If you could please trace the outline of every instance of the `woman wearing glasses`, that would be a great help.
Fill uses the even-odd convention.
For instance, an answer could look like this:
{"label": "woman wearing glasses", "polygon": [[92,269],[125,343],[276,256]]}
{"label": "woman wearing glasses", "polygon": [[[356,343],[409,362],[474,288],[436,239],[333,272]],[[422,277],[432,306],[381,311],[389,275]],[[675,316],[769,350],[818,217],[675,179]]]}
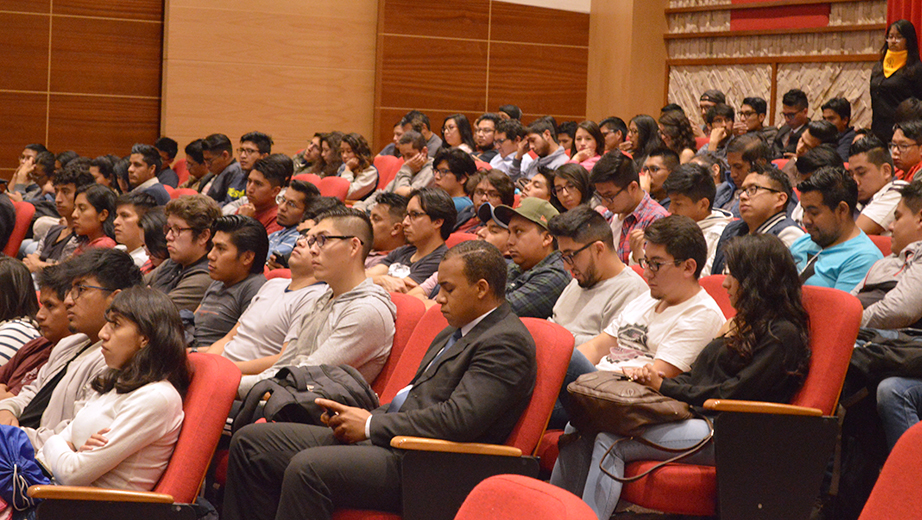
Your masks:
{"label": "woman wearing glasses", "polygon": [[553,183],[553,192],[564,211],[570,210],[581,204],[589,204],[595,206],[601,203],[600,200],[596,200],[594,186],[590,181],[587,169],[578,164],[569,163],[559,167],[555,172]]}
{"label": "woman wearing glasses", "polygon": [[[803,383],[807,372],[810,355],[808,344],[808,318],[801,302],[801,286],[792,255],[780,240],[770,235],[747,235],[733,240],[725,248],[729,272],[722,284],[738,314],[723,326],[715,339],[705,346],[688,370],[668,379],[650,364],[638,369],[624,369],[626,375],[636,382],[654,389],[669,397],[697,406],[712,398],[788,402]],[[604,473],[599,464],[610,474],[622,477],[626,463],[638,460],[666,460],[676,455],[653,448],[634,440],[618,441],[622,438],[615,434],[601,433],[596,436],[582,437],[562,449],[550,481],[582,497],[601,519],[609,519],[618,503],[622,485]],[[710,428],[702,418],[649,426],[642,436],[649,441],[679,449],[693,446],[710,434]],[[710,444],[682,462],[703,465],[714,465],[714,444]]]}
{"label": "woman wearing glasses", "polygon": [[897,20],[887,28],[886,39],[880,51],[881,57],[879,62],[874,65],[871,75],[870,86],[872,109],[872,131],[882,142],[887,143],[891,141],[895,120],[895,112],[898,105],[905,100],[911,98],[922,99],[922,64],[920,60],[918,41],[916,30],[912,23],[906,20]]}
{"label": "woman wearing glasses", "polygon": [[475,148],[475,146],[472,129],[469,121],[464,114],[454,114],[449,116],[444,120],[442,128],[442,137],[446,146],[453,148],[459,148],[470,154]]}

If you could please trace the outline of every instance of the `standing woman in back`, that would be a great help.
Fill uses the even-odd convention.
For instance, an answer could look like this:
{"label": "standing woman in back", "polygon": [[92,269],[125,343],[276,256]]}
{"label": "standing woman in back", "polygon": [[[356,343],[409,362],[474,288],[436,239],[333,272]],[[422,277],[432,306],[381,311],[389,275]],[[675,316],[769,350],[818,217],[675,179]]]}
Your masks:
{"label": "standing woman in back", "polygon": [[888,26],[885,42],[881,50],[881,60],[873,66],[870,82],[870,89],[872,109],[872,131],[884,143],[889,143],[892,138],[896,107],[907,98],[922,99],[922,64],[920,60],[918,41],[916,30],[912,23],[906,20],[899,20]]}

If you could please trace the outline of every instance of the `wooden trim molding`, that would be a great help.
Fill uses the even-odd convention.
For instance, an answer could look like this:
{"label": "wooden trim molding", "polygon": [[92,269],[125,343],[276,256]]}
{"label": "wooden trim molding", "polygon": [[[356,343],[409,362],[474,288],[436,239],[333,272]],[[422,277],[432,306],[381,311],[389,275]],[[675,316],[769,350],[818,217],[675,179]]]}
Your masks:
{"label": "wooden trim molding", "polygon": [[883,31],[887,29],[887,24],[882,24],[844,25],[808,28],[788,29],[776,29],[756,30],[734,31],[713,31],[678,33],[664,33],[664,40],[707,38],[723,38],[753,36],[776,35],[803,34],[855,32],[878,31]]}
{"label": "wooden trim molding", "polygon": [[820,55],[800,56],[795,55],[785,56],[734,57],[721,58],[717,57],[701,58],[667,59],[667,66],[698,66],[721,65],[765,64],[786,63],[828,63],[851,62],[875,62],[880,60],[880,54],[862,54],[858,55]]}
{"label": "wooden trim molding", "polygon": [[739,10],[780,7],[814,5],[823,5],[835,3],[850,3],[859,2],[865,0],[768,0],[764,1],[738,4],[729,4],[707,5],[689,7],[665,8],[665,15],[716,11]]}

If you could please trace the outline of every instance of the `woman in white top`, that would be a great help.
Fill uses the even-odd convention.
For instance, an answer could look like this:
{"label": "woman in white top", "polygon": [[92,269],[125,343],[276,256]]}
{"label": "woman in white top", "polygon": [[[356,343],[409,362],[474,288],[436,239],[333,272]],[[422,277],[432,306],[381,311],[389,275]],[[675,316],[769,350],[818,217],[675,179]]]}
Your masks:
{"label": "woman in white top", "polygon": [[374,191],[378,182],[378,173],[373,163],[373,158],[365,137],[357,133],[350,133],[343,136],[340,145],[340,151],[344,169],[340,175],[351,183],[346,198],[350,200],[359,200],[364,198]]}
{"label": "woman in white top", "polygon": [[39,456],[51,470],[58,485],[88,485],[108,488],[152,491],[169,462],[183,422],[182,398],[190,379],[179,311],[165,294],[151,289],[137,287],[118,292],[106,314],[107,323],[101,331],[102,353],[109,370],[92,382],[92,388],[99,393],[90,399],[63,431],[47,440]]}
{"label": "woman in white top", "polygon": [[459,148],[468,153],[472,153],[475,148],[472,129],[468,118],[463,114],[454,114],[449,116],[444,120],[442,130],[442,137],[446,146],[454,148]]}
{"label": "woman in white top", "polygon": [[18,260],[0,255],[0,365],[4,364],[25,344],[37,338],[41,335],[35,320],[39,307],[30,272],[26,266]]}

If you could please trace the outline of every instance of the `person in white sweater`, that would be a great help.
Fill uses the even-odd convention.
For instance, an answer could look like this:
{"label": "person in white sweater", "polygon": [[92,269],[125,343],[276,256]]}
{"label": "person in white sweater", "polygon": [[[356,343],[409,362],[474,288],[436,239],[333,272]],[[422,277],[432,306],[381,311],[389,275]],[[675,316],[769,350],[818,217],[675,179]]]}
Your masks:
{"label": "person in white sweater", "polygon": [[179,311],[166,295],[151,289],[136,287],[119,292],[106,312],[106,324],[99,333],[102,353],[108,370],[91,382],[95,393],[62,432],[49,438],[37,456],[53,473],[56,483],[64,485],[86,485],[119,489],[151,491],[168,465],[183,422],[182,400],[190,378]]}

